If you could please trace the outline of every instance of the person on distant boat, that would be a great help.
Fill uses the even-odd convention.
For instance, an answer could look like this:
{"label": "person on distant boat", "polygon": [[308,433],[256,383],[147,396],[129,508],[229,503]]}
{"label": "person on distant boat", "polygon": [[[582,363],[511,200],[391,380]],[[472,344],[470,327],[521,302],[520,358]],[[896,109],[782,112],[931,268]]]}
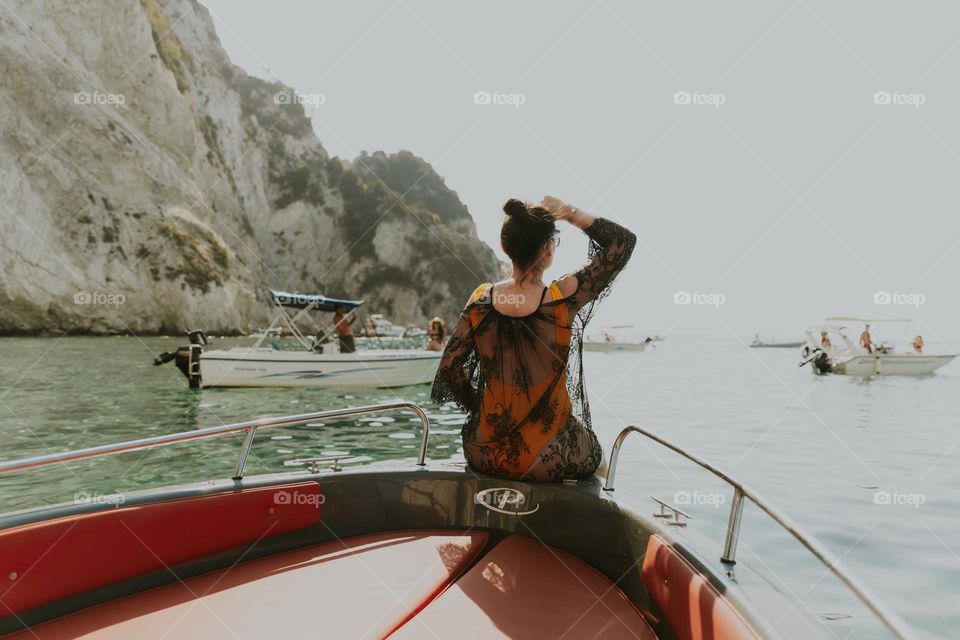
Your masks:
{"label": "person on distant boat", "polygon": [[827,331],[820,331],[820,344],[821,348],[828,348],[832,347],[832,343],[830,339]]}
{"label": "person on distant boat", "polygon": [[340,353],[354,353],[356,350],[352,326],[357,320],[357,316],[349,312],[347,308],[343,306],[337,306],[333,318],[334,326],[339,338],[339,349]]}
{"label": "person on distant boat", "polygon": [[428,340],[426,349],[429,351],[443,351],[446,338],[446,330],[444,321],[438,317],[434,317],[430,322],[428,326]]}
{"label": "person on distant boat", "polygon": [[[603,459],[602,450],[591,425],[581,362],[581,337],[598,301],[608,293],[612,282],[629,261],[637,240],[633,232],[605,218],[596,218],[549,195],[535,206],[511,198],[503,207],[505,216],[501,230],[501,246],[512,262],[512,276],[495,284],[483,283],[471,294],[445,349],[432,389],[432,400],[441,404],[452,400],[468,414],[462,432],[464,455],[470,467],[478,471],[518,480],[549,481],[589,477],[597,471]],[[565,222],[584,231],[590,240],[589,262],[574,273],[544,284],[543,273],[551,266],[559,239],[557,222]]]}
{"label": "person on distant boat", "polygon": [[912,342],[912,346],[914,350],[913,353],[918,354],[922,354],[924,345],[924,341],[922,336],[918,335],[914,337]]}
{"label": "person on distant boat", "polygon": [[870,327],[868,323],[864,330],[861,334],[860,339],[861,346],[869,353],[872,354],[873,352],[873,347],[872,338],[869,331]]}

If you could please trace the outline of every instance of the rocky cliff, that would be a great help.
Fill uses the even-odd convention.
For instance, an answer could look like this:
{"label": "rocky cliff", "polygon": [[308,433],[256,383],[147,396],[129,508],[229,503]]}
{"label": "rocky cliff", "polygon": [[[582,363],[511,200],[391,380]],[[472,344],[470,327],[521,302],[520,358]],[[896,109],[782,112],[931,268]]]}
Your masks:
{"label": "rocky cliff", "polygon": [[327,155],[293,89],[251,77],[231,63],[220,45],[208,12],[194,0],[101,0],[87,4],[63,0],[8,0],[7,10],[0,9],[0,332],[179,332],[190,326],[214,332],[247,332],[268,322],[268,287],[367,299],[369,311],[384,313],[398,322],[418,322],[437,314],[452,319],[473,285],[496,276],[498,269],[492,250],[478,240],[466,207],[427,163],[408,152],[363,154],[349,163]]}

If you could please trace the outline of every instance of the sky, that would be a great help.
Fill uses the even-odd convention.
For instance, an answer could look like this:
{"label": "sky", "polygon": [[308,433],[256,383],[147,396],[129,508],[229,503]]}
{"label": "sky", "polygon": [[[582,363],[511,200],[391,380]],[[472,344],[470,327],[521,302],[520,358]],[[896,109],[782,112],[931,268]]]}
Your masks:
{"label": "sky", "polygon": [[[595,317],[594,324],[633,324],[641,332],[800,339],[803,330],[832,315],[915,319],[910,329],[890,328],[890,338],[922,333],[931,347],[960,338],[956,275],[960,260],[960,219],[957,215],[960,161],[960,6],[950,2],[911,3],[866,1],[638,2],[629,0],[444,2],[423,0],[373,0],[365,2],[204,0],[231,60],[254,75],[282,81],[303,95],[317,135],[331,154],[351,159],[363,151],[407,149],[429,161],[469,208],[482,239],[498,250],[502,203],[511,196],[535,202],[547,193],[630,227],[640,238],[634,258]],[[551,278],[571,270],[585,259],[586,243],[579,231],[565,232]]]}

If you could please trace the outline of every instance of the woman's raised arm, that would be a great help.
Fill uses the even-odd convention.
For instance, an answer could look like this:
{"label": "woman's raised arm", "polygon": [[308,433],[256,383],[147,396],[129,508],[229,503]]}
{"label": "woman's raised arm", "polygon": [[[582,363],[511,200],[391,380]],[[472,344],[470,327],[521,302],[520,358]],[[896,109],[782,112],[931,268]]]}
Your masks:
{"label": "woman's raised arm", "polygon": [[546,207],[559,219],[564,220],[584,231],[590,239],[588,252],[589,262],[577,271],[558,280],[558,285],[565,296],[573,295],[574,302],[577,309],[601,296],[627,264],[636,245],[636,235],[628,229],[605,218],[597,218],[570,205],[565,204],[549,196],[544,198],[542,205]]}

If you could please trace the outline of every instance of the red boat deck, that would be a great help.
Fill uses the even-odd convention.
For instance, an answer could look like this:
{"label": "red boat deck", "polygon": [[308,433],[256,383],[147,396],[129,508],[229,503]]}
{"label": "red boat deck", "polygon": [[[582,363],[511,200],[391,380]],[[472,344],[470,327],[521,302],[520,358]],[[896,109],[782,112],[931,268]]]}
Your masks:
{"label": "red boat deck", "polygon": [[656,637],[641,614],[609,580],[578,559],[524,538],[511,537],[487,551],[488,536],[482,532],[414,531],[370,535],[320,545],[263,558],[103,604],[39,625],[8,638],[56,640],[71,638],[109,639],[148,638],[344,638],[545,638],[648,639]]}

